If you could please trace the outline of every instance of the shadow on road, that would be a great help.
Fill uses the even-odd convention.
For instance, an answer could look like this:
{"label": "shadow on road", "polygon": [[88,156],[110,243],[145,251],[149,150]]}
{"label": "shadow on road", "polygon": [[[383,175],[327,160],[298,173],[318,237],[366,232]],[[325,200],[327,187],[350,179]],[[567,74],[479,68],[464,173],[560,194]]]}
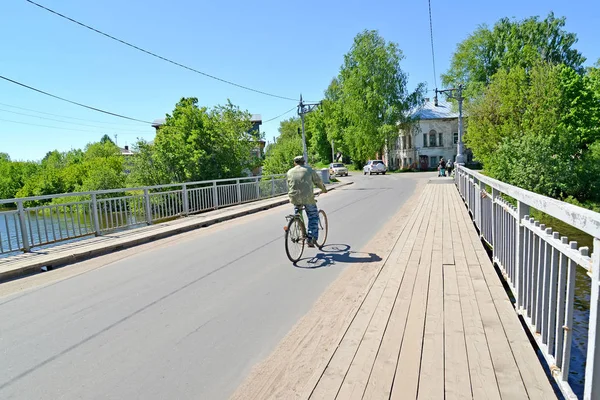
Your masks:
{"label": "shadow on road", "polygon": [[351,251],[351,246],[344,244],[331,244],[323,247],[316,256],[303,258],[294,264],[297,268],[314,269],[331,266],[337,263],[368,263],[380,261],[383,259],[375,254],[371,253]]}

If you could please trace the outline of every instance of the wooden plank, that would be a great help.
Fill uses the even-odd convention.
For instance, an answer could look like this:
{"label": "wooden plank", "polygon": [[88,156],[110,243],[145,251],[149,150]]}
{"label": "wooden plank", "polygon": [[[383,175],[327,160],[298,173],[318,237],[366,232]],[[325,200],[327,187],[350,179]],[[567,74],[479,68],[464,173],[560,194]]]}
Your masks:
{"label": "wooden plank", "polygon": [[[473,244],[474,239],[472,231],[476,231],[469,221],[469,217],[458,200],[453,204],[457,217],[457,231],[461,240],[466,257],[467,266],[469,273],[487,341],[489,351],[500,393],[503,399],[524,399],[528,396],[509,343],[486,281],[478,261],[474,260],[480,260]],[[475,235],[478,245],[482,246],[479,238]]]}
{"label": "wooden plank", "polygon": [[[444,398],[444,314],[443,286],[442,253],[442,243],[436,240],[433,244],[427,306],[423,344],[423,350],[421,358],[421,365],[417,398],[435,400]],[[453,241],[450,229],[445,231],[440,226],[440,222],[436,222],[434,237],[439,237],[439,233],[445,232],[444,241]],[[447,216],[448,204],[445,201],[444,212]]]}
{"label": "wooden plank", "polygon": [[[406,272],[397,297],[374,363],[363,398],[368,399],[376,399],[389,398],[394,380],[399,353],[401,348],[415,282],[417,275],[421,251],[430,219],[430,214],[420,227],[415,236],[415,244],[410,254]],[[434,192],[430,184],[425,190]]]}
{"label": "wooden plank", "polygon": [[451,400],[454,399],[468,399],[472,397],[469,367],[462,316],[461,305],[459,294],[455,265],[443,265],[444,289],[444,343],[445,350],[444,355],[445,377],[445,399]]}
{"label": "wooden plank", "polygon": [[468,268],[457,224],[459,219],[453,206],[449,208],[453,223],[452,231],[455,247],[456,270],[465,335],[469,365],[472,395],[474,399],[501,399],[500,394],[484,328]]}
{"label": "wooden plank", "polygon": [[[489,259],[481,259],[481,278],[485,280],[507,338],[525,388],[530,399],[551,399],[556,397],[551,385],[524,330],[495,270]],[[482,247],[481,242],[470,232],[471,245]],[[466,225],[466,219],[463,212],[462,223]],[[498,378],[501,390],[504,386]]]}
{"label": "wooden plank", "polygon": [[396,264],[402,252],[411,250],[415,240],[411,238],[414,226],[418,228],[425,215],[425,204],[430,200],[426,197],[423,202],[417,207],[416,211],[411,217],[398,241],[398,244],[392,253],[382,272],[361,307],[326,368],[310,395],[310,399],[330,399],[336,396],[368,326],[375,313],[382,314],[380,303],[385,302],[385,298],[392,293],[395,299],[407,263]]}
{"label": "wooden plank", "polygon": [[[257,399],[297,397],[307,387],[313,388],[323,372],[332,355],[357,312],[384,263],[383,259],[381,262],[354,265],[346,270],[324,293],[310,310],[289,333],[271,355],[253,369],[246,380],[235,392],[231,399]],[[365,247],[371,252],[381,255],[385,259],[391,247],[400,235],[415,207],[423,197],[414,196],[400,210]]]}
{"label": "wooden plank", "polygon": [[[393,384],[391,399],[413,399],[417,398],[423,340],[429,283],[429,279],[434,241],[438,239],[435,235],[435,227],[442,221],[440,208],[444,203],[439,201],[443,198],[442,193],[444,186],[437,184],[435,199],[431,212],[431,219],[428,225],[418,267],[418,272],[411,300],[410,309],[397,365],[395,377]],[[441,230],[441,226],[437,229]]]}
{"label": "wooden plank", "polygon": [[454,251],[451,231],[452,231],[451,217],[449,211],[450,203],[453,198],[453,192],[457,191],[453,185],[443,185],[444,190],[440,200],[443,202],[443,218],[442,231],[436,234],[436,240],[442,240],[443,256],[442,263],[448,265],[454,265]]}

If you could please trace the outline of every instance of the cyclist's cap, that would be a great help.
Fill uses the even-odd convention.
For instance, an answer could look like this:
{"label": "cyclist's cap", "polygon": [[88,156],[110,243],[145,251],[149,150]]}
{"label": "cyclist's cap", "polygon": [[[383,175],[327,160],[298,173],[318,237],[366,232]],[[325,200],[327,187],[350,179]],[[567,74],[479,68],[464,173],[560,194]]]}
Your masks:
{"label": "cyclist's cap", "polygon": [[296,156],[294,159],[294,163],[299,164],[304,164],[304,157],[302,156]]}

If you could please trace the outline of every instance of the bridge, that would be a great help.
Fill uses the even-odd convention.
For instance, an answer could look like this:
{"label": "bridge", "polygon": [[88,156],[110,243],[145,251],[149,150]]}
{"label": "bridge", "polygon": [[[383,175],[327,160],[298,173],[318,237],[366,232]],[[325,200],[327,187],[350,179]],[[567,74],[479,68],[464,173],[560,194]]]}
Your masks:
{"label": "bridge", "polygon": [[[110,398],[202,398],[411,399],[503,399],[600,398],[600,347],[598,314],[600,215],[510,186],[461,167],[454,180],[426,174],[396,174],[373,177],[354,176],[318,202],[330,214],[330,244],[291,267],[284,254],[281,230],[286,212],[283,177],[274,177],[192,183],[184,185],[65,195],[62,203],[41,204],[38,199],[19,200],[15,210],[0,212],[0,224],[5,226],[0,270],[9,279],[0,285],[0,351],[7,366],[0,373],[0,398],[87,398],[102,394]],[[577,229],[589,238],[596,252],[553,230],[549,222]],[[17,279],[20,275],[43,267],[70,263],[74,265]]]}

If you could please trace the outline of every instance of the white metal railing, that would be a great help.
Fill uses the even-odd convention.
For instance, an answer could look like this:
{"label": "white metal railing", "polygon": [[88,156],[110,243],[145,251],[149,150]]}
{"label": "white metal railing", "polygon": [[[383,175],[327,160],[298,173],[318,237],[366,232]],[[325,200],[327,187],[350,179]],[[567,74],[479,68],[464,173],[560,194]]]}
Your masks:
{"label": "white metal railing", "polygon": [[[491,178],[458,165],[455,174],[456,185],[470,212],[483,240],[493,248],[493,259],[502,272],[516,300],[516,308],[522,315],[551,369],[553,376],[566,398],[577,398],[568,382],[570,367],[575,295],[575,276],[578,268],[584,268],[590,278],[589,323],[587,334],[587,354],[585,371],[584,400],[600,399],[600,320],[599,315],[600,267],[600,214],[572,205],[527,191]],[[582,247],[531,217],[531,209],[538,210],[588,234],[593,237],[593,253],[591,257],[589,247]]]}
{"label": "white metal railing", "polygon": [[92,235],[100,235],[107,232],[135,227],[230,206],[259,200],[287,193],[287,185],[284,174],[267,176],[237,178],[143,187],[84,192],[0,200],[0,205],[16,205],[16,209],[0,212],[0,254],[6,254],[29,250],[34,247],[39,247]]}

